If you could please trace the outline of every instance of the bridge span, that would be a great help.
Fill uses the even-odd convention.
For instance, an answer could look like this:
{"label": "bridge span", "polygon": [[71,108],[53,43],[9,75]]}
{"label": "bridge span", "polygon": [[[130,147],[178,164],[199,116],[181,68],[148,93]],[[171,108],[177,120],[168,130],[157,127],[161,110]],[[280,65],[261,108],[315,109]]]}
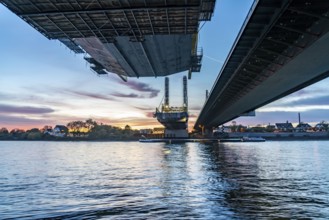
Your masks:
{"label": "bridge span", "polygon": [[189,71],[189,78],[192,72],[199,72],[201,67],[202,52],[197,45],[197,38],[199,30],[199,24],[210,20],[213,14],[216,0],[188,0],[183,1],[169,0],[160,1],[156,0],[75,0],[0,0],[1,3],[49,39],[56,39],[60,41],[75,53],[86,53],[86,61],[90,63],[92,70],[99,74],[115,73],[125,80],[129,77],[150,77],[165,76],[184,71]]}
{"label": "bridge span", "polygon": [[217,127],[245,113],[251,112],[258,108],[321,80],[329,76],[329,1],[313,0],[260,0],[254,2],[237,38],[218,76],[194,126],[195,129]]}

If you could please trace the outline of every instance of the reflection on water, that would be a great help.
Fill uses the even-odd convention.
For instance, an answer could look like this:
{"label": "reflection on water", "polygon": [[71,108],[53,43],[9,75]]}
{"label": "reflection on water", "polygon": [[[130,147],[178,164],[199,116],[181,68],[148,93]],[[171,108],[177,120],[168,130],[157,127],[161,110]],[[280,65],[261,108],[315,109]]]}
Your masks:
{"label": "reflection on water", "polygon": [[196,219],[221,219],[296,218],[329,218],[329,159],[329,142],[323,141],[301,142],[231,143],[208,145],[197,143],[176,144],[123,142],[0,142],[0,218],[44,218],[97,219],[101,218],[138,219],[175,219],[179,218]]}
{"label": "reflection on water", "polygon": [[[217,167],[222,177],[233,187],[225,193],[225,200],[227,205],[240,217],[261,217],[276,218],[280,217],[289,218],[301,218],[305,217],[316,218],[329,218],[329,176],[325,167],[329,165],[327,160],[328,156],[327,142],[270,142],[265,144],[223,145],[216,148],[212,148],[208,155],[215,155],[213,164],[217,163]],[[312,155],[313,150],[318,148],[321,144],[321,154]]]}

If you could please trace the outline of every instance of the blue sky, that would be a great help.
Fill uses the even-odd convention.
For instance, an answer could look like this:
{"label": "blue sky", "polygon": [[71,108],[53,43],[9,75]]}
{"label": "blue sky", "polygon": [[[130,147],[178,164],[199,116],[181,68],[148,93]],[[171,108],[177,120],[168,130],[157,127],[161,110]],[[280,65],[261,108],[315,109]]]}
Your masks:
{"label": "blue sky", "polygon": [[[132,78],[126,83],[114,74],[103,77],[98,76],[90,70],[82,55],[76,55],[58,41],[54,40],[49,40],[0,4],[0,25],[2,32],[0,36],[0,58],[1,62],[0,71],[0,127],[12,128],[41,128],[45,125],[65,124],[74,120],[84,120],[90,118],[105,123],[122,127],[128,124],[137,129],[151,127],[157,127],[161,125],[152,117],[152,112],[158,107],[163,97],[164,78]],[[204,54],[201,72],[193,74],[192,79],[188,81],[190,127],[192,127],[204,103],[205,97],[205,91],[211,89],[216,78],[252,3],[252,0],[217,0],[214,17],[202,27],[199,38],[199,46],[203,48]],[[288,121],[297,122],[297,113],[301,111],[302,121],[316,123],[329,118],[329,90],[326,85],[329,80],[324,80],[309,87],[261,108],[256,111],[256,117],[242,117],[235,120],[238,124],[253,125]],[[187,74],[187,71],[170,76],[170,101],[172,106],[182,106],[182,76]]]}

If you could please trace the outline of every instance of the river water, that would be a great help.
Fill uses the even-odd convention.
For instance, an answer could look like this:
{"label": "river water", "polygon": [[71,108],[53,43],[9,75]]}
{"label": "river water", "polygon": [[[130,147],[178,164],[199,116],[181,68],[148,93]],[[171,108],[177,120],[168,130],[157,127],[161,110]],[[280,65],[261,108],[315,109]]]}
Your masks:
{"label": "river water", "polygon": [[154,143],[122,142],[12,142],[0,141],[0,219],[42,219],[46,218],[65,219],[240,219],[306,218],[329,219],[329,141],[309,141],[207,144],[197,143],[176,144]]}

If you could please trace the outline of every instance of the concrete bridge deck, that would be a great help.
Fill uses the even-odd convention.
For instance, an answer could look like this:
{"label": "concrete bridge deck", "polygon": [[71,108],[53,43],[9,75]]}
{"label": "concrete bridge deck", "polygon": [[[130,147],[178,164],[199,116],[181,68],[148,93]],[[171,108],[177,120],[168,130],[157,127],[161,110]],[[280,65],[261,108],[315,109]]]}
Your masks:
{"label": "concrete bridge deck", "polygon": [[210,20],[213,14],[216,0],[196,0],[182,1],[168,0],[164,1],[152,0],[136,0],[132,1],[126,0],[88,0],[80,1],[64,0],[60,1],[50,0],[0,0],[1,3],[49,39],[56,39],[60,41],[76,53],[87,53],[86,59],[90,64],[92,70],[99,74],[115,73],[125,80],[129,77],[150,77],[165,76],[183,71],[199,72],[201,67],[202,50],[198,50],[197,39],[199,24]]}
{"label": "concrete bridge deck", "polygon": [[256,1],[253,5],[237,38],[221,70],[206,102],[195,124],[194,129],[217,127],[243,114],[254,110],[323,79],[329,76],[329,64],[328,60],[329,54],[329,1],[311,0],[268,0],[266,1]]}

